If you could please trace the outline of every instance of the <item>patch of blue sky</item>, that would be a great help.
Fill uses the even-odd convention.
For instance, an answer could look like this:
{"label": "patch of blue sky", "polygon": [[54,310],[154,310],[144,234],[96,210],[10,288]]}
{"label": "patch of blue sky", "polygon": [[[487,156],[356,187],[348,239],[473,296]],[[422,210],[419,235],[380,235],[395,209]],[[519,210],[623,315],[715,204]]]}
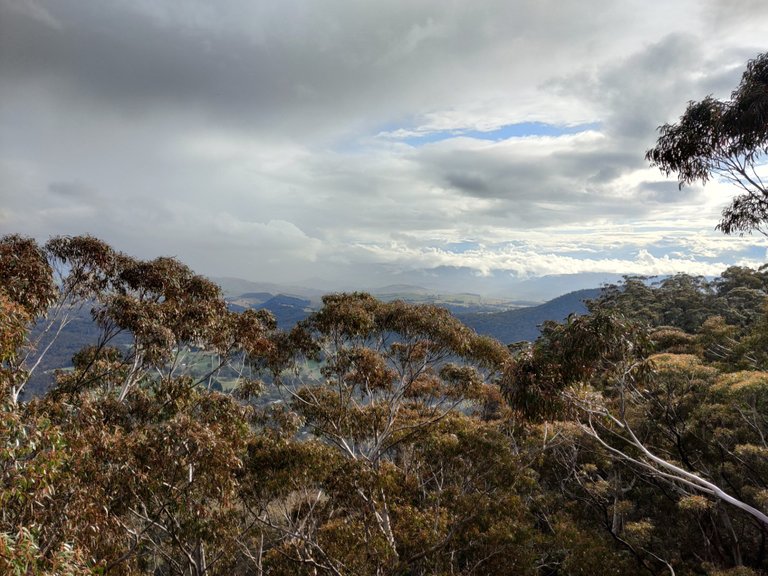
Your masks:
{"label": "patch of blue sky", "polygon": [[725,250],[718,254],[718,259],[738,259],[742,258],[750,260],[761,261],[768,261],[768,248],[763,243],[762,245],[755,244],[743,246],[737,249],[729,250]]}
{"label": "patch of blue sky", "polygon": [[[514,138],[535,137],[556,137],[575,134],[588,131],[598,130],[601,126],[598,122],[569,125],[558,125],[541,122],[523,122],[501,126],[495,129],[486,131],[478,130],[462,130],[426,131],[422,133],[410,132],[399,140],[412,146],[419,146],[459,137],[463,137],[498,142]],[[390,132],[390,138],[397,132]]]}
{"label": "patch of blue sky", "polygon": [[483,245],[479,243],[470,241],[459,241],[445,244],[443,248],[448,252],[456,254],[460,254],[469,252],[483,248]]}

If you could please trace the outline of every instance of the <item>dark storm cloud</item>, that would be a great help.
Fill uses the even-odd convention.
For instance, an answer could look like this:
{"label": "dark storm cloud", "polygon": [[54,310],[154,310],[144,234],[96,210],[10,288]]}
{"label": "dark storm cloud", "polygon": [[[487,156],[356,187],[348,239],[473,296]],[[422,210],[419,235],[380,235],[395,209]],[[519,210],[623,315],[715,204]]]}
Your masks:
{"label": "dark storm cloud", "polygon": [[80,183],[72,182],[54,182],[48,185],[49,192],[54,196],[72,200],[90,200],[94,199],[96,195],[95,192],[88,187]]}
{"label": "dark storm cloud", "polygon": [[[415,66],[397,66],[395,52],[386,58],[415,29],[406,17],[390,23],[392,30],[376,30],[374,15],[357,12],[331,14],[329,20],[305,21],[295,17],[290,9],[254,12],[243,4],[246,25],[242,30],[211,19],[197,27],[158,19],[156,15],[116,2],[47,2],[39,11],[23,10],[6,0],[0,27],[0,69],[7,80],[40,79],[105,106],[133,113],[167,107],[188,107],[221,120],[312,132],[336,118],[310,113],[330,110],[329,106],[345,106],[344,113],[359,117],[365,110],[369,93],[403,85],[415,71]],[[337,32],[345,17],[361,19],[360,28],[351,34]],[[423,49],[418,58],[425,67],[437,56]],[[458,50],[473,51],[471,38],[459,42]],[[429,28],[425,28],[425,41],[429,41]],[[40,18],[41,9],[50,18]]]}
{"label": "dark storm cloud", "polygon": [[6,9],[0,27],[0,67],[4,77],[19,80],[41,78],[55,86],[106,106],[134,113],[170,106],[215,110],[216,114],[229,115],[257,122],[268,117],[276,106],[297,98],[294,82],[297,75],[311,80],[314,68],[311,58],[292,70],[284,66],[284,59],[291,60],[290,53],[275,59],[268,51],[250,43],[244,37],[201,33],[197,31],[161,25],[148,17],[109,3],[86,3],[70,2],[47,6],[56,24],[21,11]]}
{"label": "dark storm cloud", "polygon": [[[365,4],[336,1],[275,3],[235,2],[213,7],[206,3],[189,2],[169,10],[161,3],[104,1],[28,1],[2,0],[0,26],[0,73],[7,82],[41,80],[48,89],[117,112],[136,114],[187,108],[215,121],[311,137],[319,131],[342,131],[379,122],[371,113],[409,117],[415,109],[466,103],[476,90],[502,92],[527,76],[541,75],[540,61],[556,67],[564,57],[553,40],[598,32],[603,20],[614,18],[609,2],[593,0],[594,10],[601,18],[577,18],[583,7],[564,7],[553,14],[538,2],[507,2],[496,0],[479,5],[436,1]],[[574,58],[585,50],[577,42],[568,48]],[[514,58],[514,74],[503,72]]]}
{"label": "dark storm cloud", "polygon": [[[567,148],[539,153],[526,153],[525,142],[513,147],[501,143],[490,148],[466,149],[457,144],[453,150],[445,146],[419,151],[414,160],[422,169],[421,177],[462,195],[473,198],[495,201],[484,213],[498,217],[511,218],[510,225],[526,228],[542,226],[551,223],[585,222],[594,217],[628,211],[631,203],[636,215],[644,214],[650,208],[639,202],[640,198],[630,196],[617,186],[616,182],[623,175],[644,166],[643,155],[611,151],[601,139],[586,139]],[[530,142],[530,147],[543,146],[539,143]]]}

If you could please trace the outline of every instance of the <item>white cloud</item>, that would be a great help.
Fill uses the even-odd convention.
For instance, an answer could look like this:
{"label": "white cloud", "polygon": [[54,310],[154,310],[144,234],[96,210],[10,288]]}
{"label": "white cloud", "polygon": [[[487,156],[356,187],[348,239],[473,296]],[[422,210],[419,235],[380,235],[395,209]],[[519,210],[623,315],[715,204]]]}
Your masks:
{"label": "white cloud", "polygon": [[[720,182],[682,190],[648,167],[642,155],[655,139],[657,126],[678,116],[689,99],[729,95],[747,59],[762,49],[768,14],[760,2],[741,0],[732,6],[717,0],[664,3],[590,1],[552,6],[535,0],[521,2],[491,1],[349,3],[341,0],[273,2],[72,2],[0,0],[0,232],[20,232],[44,238],[52,234],[91,232],[138,256],[176,255],[203,272],[281,281],[321,276],[340,281],[366,279],[374,266],[393,272],[443,266],[468,267],[483,275],[499,269],[521,275],[592,271],[629,273],[714,272],[732,263],[763,261],[765,238],[723,238],[712,231],[733,190]],[[460,134],[535,121],[558,126],[594,123],[596,129],[557,137],[532,136],[495,142]],[[406,138],[453,131],[457,137],[411,147]],[[462,241],[473,244],[458,251],[451,246]]]}

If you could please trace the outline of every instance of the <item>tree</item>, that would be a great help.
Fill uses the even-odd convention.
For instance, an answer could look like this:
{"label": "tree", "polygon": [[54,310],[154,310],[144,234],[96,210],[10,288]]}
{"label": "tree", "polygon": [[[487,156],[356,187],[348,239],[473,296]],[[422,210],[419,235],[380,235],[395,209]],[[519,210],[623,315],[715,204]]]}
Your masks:
{"label": "tree", "polygon": [[[279,354],[274,365],[275,380],[288,395],[290,406],[316,440],[305,443],[304,453],[315,442],[318,458],[332,470],[310,468],[310,481],[296,470],[284,485],[291,490],[281,498],[262,499],[263,509],[251,504],[259,523],[284,537],[282,553],[298,566],[309,565],[333,574],[417,574],[454,573],[504,564],[493,573],[520,573],[521,567],[531,563],[529,550],[519,544],[526,528],[519,497],[514,493],[522,468],[493,418],[492,399],[499,396],[496,382],[510,354],[502,344],[474,333],[441,307],[394,302],[384,303],[365,293],[326,295],[323,308],[299,325],[280,347],[287,352],[293,347],[298,365],[290,372],[291,359]],[[286,444],[261,441],[256,478],[273,462],[286,459],[277,456]],[[277,516],[278,502],[285,510]],[[300,369],[302,359],[310,361]]]}
{"label": "tree", "polygon": [[[59,374],[57,390],[69,392],[96,386],[117,390],[121,401],[145,378],[170,380],[182,374],[185,359],[192,350],[207,350],[214,356],[209,371],[196,377],[196,382],[212,386],[219,371],[228,368],[241,382],[243,351],[255,356],[268,351],[266,334],[276,326],[269,312],[250,310],[238,315],[229,311],[218,286],[172,258],[162,257],[149,261],[138,260],[116,251],[102,241],[90,236],[54,237],[41,247],[32,239],[11,235],[0,238],[0,345],[7,338],[17,343],[13,352],[0,356],[0,371],[14,403],[18,402],[30,378],[67,324],[89,309],[100,334],[92,346],[76,355],[74,372]],[[10,329],[23,315],[25,332],[31,335],[20,345],[16,341],[21,333]],[[125,344],[118,347],[119,336]]]}
{"label": "tree", "polygon": [[[564,353],[556,362],[562,369],[557,379],[565,397],[583,412],[582,429],[612,454],[634,465],[637,469],[691,490],[717,498],[749,514],[768,527],[768,514],[731,494],[707,478],[706,472],[686,464],[684,456],[660,454],[652,449],[637,431],[632,415],[635,405],[652,422],[665,420],[671,402],[667,392],[657,390],[660,379],[648,357],[648,338],[644,331],[620,318],[598,311],[592,315],[572,320],[556,331],[558,338],[541,343],[555,352],[555,358]],[[542,366],[535,366],[535,380],[549,372],[547,364],[553,356],[541,353],[538,358],[544,361]],[[664,419],[657,415],[649,417],[650,407],[654,405],[664,412]],[[764,423],[761,419],[754,427],[758,434],[763,434]],[[529,382],[519,380],[511,385],[523,385],[531,386]],[[624,446],[612,444],[609,440],[619,440]],[[681,457],[682,463],[675,461],[674,457]],[[763,393],[764,387],[755,387]],[[758,412],[762,409],[754,408],[753,412]]]}
{"label": "tree", "polygon": [[[766,272],[732,267],[715,283],[678,275],[653,286],[634,278],[590,306],[591,314],[544,324],[540,340],[516,351],[473,332],[440,307],[378,301],[365,293],[325,296],[322,307],[290,332],[276,331],[274,320],[260,311],[229,312],[216,286],[171,258],[137,261],[90,237],[56,238],[43,247],[17,236],[0,239],[0,573],[213,576],[228,574],[320,576],[475,575],[574,576],[584,574],[757,574],[768,567],[768,371],[764,373],[768,310],[757,313],[766,288]],[[25,377],[48,345],[28,329],[37,320],[55,332],[78,305],[90,310],[100,329],[93,344],[79,351],[48,393],[18,402]],[[713,355],[709,340],[722,341],[725,333],[733,340],[732,361]],[[647,324],[671,323],[699,331],[694,335],[666,326],[649,333]],[[265,383],[241,377],[262,374],[271,386],[269,398],[257,398]],[[649,357],[655,343],[669,353]],[[628,315],[640,303],[639,323]]]}
{"label": "tree", "polygon": [[762,53],[748,63],[739,85],[732,93],[730,100],[721,101],[709,96],[698,102],[691,101],[677,123],[664,125],[659,128],[660,135],[654,148],[647,151],[645,158],[667,175],[673,172],[677,173],[680,187],[699,181],[705,183],[712,177],[724,178],[742,190],[722,212],[722,219],[717,228],[727,234],[757,231],[767,235],[766,226],[768,222],[768,185],[758,171],[768,149],[768,53]]}
{"label": "tree", "polygon": [[[576,408],[577,412],[570,412],[580,423],[582,430],[611,454],[656,480],[670,482],[679,489],[689,490],[694,494],[705,494],[744,511],[760,523],[762,531],[768,524],[768,515],[748,502],[749,498],[734,496],[716,483],[715,476],[694,457],[687,460],[673,441],[671,450],[661,449],[661,444],[651,443],[647,428],[669,421],[673,399],[649,356],[652,346],[646,330],[612,311],[596,308],[591,315],[569,318],[563,325],[545,325],[541,338],[534,344],[531,354],[519,358],[504,388],[507,398],[514,407],[534,416],[544,416],[569,414],[569,407]],[[744,409],[744,413],[760,413],[762,399]],[[764,422],[759,419],[753,428],[757,437],[763,432]],[[674,438],[676,426],[684,426],[683,422],[670,425],[669,432]],[[733,481],[721,483],[733,490]],[[759,445],[758,440],[750,440],[750,444]],[[762,384],[753,389],[763,391]]]}

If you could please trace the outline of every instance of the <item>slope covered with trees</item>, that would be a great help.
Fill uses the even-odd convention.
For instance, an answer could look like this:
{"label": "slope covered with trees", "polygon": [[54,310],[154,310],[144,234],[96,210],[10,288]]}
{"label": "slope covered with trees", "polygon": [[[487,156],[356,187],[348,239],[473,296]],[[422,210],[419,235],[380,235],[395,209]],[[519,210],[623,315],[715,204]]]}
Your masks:
{"label": "slope covered with trees", "polygon": [[[732,568],[756,574],[765,569],[768,492],[768,374],[765,363],[768,271],[732,268],[713,282],[678,275],[655,286],[629,277],[623,285],[606,289],[587,314],[544,324],[542,336],[531,345],[512,349],[470,330],[441,307],[378,301],[367,294],[327,295],[322,308],[289,332],[278,330],[268,313],[231,312],[215,286],[174,260],[137,261],[90,237],[54,238],[45,247],[12,235],[1,241],[2,445],[0,456],[0,560],[3,570],[19,573],[204,574],[596,574],[609,566],[615,574],[715,574]],[[35,334],[53,334],[79,305],[88,305],[101,330],[98,338],[74,357],[74,369],[58,373],[56,386],[46,395],[22,404],[19,395],[48,343],[27,338],[31,321],[44,325]],[[192,374],[184,358],[205,348],[219,359],[207,374]],[[232,393],[217,392],[211,384],[224,368],[240,375]],[[266,380],[279,387],[281,399],[266,405],[255,402]]]}
{"label": "slope covered with trees", "polygon": [[540,334],[540,326],[547,321],[562,321],[571,314],[584,314],[587,310],[586,301],[596,298],[600,293],[600,288],[572,291],[542,304],[498,312],[466,314],[456,314],[462,321],[479,333],[491,336],[504,343],[513,343],[523,341],[534,341]]}

